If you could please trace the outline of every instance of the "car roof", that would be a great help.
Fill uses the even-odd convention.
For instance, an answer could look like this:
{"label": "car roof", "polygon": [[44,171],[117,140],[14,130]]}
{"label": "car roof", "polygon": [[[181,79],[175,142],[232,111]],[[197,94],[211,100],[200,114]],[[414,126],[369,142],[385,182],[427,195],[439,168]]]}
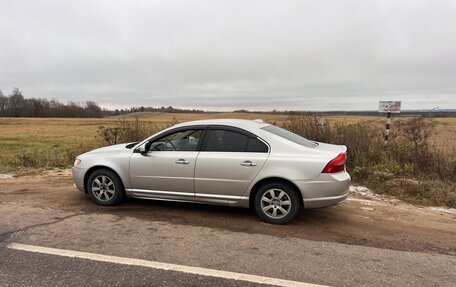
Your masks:
{"label": "car roof", "polygon": [[259,129],[269,125],[270,124],[257,120],[253,120],[233,119],[209,119],[205,120],[199,120],[181,123],[174,126],[175,127],[183,127],[193,125],[225,125],[230,126],[247,129]]}

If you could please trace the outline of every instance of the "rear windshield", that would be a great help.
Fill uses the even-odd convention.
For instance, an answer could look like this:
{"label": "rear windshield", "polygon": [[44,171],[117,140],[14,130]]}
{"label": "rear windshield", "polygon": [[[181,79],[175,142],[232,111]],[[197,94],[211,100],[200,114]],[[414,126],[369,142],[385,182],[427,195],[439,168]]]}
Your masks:
{"label": "rear windshield", "polygon": [[306,147],[315,148],[318,144],[305,138],[286,130],[273,125],[268,125],[268,126],[261,128],[276,135]]}

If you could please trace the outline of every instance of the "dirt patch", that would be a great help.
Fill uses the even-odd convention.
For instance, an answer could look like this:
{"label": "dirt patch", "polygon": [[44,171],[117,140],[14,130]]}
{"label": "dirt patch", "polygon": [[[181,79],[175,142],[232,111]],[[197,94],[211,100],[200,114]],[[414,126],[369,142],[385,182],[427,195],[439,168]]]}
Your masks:
{"label": "dirt patch", "polygon": [[342,204],[328,208],[302,211],[294,221],[284,226],[276,226],[261,222],[251,210],[217,206],[157,201],[137,200],[131,199],[119,206],[113,207],[103,207],[93,204],[85,194],[75,189],[69,171],[63,172],[49,172],[39,176],[26,176],[0,180],[0,194],[1,202],[8,202],[26,206],[55,209],[67,212],[109,214],[118,218],[133,217],[144,222],[161,221],[179,224],[209,227],[224,230],[273,235],[281,237],[291,237],[322,241],[338,242],[353,245],[360,245],[408,251],[418,251],[456,255],[456,214],[453,209],[414,206],[388,196],[378,195],[363,187],[352,187],[352,193],[348,200]]}

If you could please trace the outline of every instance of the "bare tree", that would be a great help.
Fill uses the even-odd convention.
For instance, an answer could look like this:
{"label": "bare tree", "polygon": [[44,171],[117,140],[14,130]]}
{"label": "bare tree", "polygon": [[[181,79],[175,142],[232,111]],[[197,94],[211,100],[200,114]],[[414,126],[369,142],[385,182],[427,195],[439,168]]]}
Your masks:
{"label": "bare tree", "polygon": [[71,102],[65,105],[54,99],[50,101],[46,99],[34,98],[24,98],[23,94],[18,88],[14,88],[10,94],[6,96],[0,91],[0,117],[9,117],[7,116],[16,117],[103,117],[104,113],[100,107],[94,101],[88,101],[82,104],[81,103]]}
{"label": "bare tree", "polygon": [[24,107],[24,98],[21,91],[17,88],[14,88],[12,92],[9,97],[9,105],[10,115],[14,117],[18,117],[22,116],[23,112],[22,110]]}
{"label": "bare tree", "polygon": [[4,96],[1,90],[0,91],[0,116],[2,117],[7,116],[6,111],[7,113],[8,103],[8,97]]}
{"label": "bare tree", "polygon": [[85,106],[86,115],[89,117],[100,117],[104,114],[103,113],[101,109],[95,102],[91,101],[86,101]]}

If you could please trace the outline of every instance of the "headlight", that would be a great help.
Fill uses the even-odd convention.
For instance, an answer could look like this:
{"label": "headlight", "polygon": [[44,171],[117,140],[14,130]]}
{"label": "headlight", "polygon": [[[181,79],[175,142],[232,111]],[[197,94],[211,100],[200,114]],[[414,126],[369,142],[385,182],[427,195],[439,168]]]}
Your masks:
{"label": "headlight", "polygon": [[80,159],[76,159],[74,162],[74,167],[79,167],[79,166],[81,162],[81,160]]}

